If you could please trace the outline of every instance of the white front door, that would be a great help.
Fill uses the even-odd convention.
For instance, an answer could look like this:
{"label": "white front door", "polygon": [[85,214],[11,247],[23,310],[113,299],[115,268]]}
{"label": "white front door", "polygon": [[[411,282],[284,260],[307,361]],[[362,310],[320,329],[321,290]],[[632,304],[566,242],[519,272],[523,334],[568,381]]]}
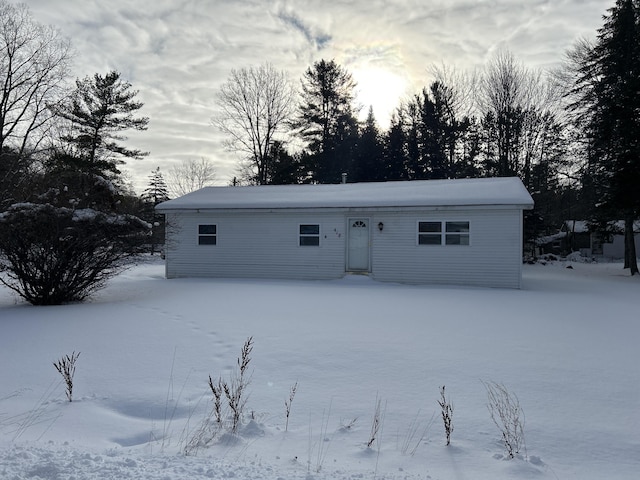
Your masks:
{"label": "white front door", "polygon": [[348,243],[348,262],[347,269],[350,271],[369,271],[369,245],[370,241],[369,226],[369,219],[363,218],[349,218]]}

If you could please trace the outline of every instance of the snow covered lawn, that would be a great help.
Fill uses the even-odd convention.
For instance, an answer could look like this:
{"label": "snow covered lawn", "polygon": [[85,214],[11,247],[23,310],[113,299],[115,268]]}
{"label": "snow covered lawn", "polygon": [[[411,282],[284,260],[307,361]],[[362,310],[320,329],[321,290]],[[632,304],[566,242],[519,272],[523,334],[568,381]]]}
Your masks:
{"label": "snow covered lawn", "polygon": [[[122,273],[87,303],[57,307],[32,307],[19,302],[6,287],[0,287],[0,479],[82,480],[87,479],[369,479],[636,479],[640,470],[640,278],[629,278],[619,264],[557,264],[525,266],[523,291],[385,284],[360,276],[314,282],[190,279],[164,280],[162,264],[152,261]],[[184,447],[212,406],[208,376],[228,378],[244,342],[251,335],[254,340],[245,424],[238,442],[219,442],[185,457]],[[518,397],[526,417],[526,453],[509,461],[498,430],[489,417],[484,381],[501,382]],[[63,382],[51,363],[74,351],[79,353],[72,404],[66,400]],[[452,444],[447,448],[437,399],[443,384],[454,406]],[[367,449],[377,399],[381,400],[381,429],[372,447]],[[296,380],[298,386],[285,432],[285,403]]]}

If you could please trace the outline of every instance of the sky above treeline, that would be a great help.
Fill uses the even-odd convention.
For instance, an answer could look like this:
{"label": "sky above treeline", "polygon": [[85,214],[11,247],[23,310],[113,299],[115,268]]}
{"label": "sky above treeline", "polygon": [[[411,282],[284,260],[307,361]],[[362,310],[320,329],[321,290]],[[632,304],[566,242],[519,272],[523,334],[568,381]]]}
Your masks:
{"label": "sky above treeline", "polygon": [[558,66],[567,50],[580,37],[594,38],[606,11],[614,5],[614,0],[287,0],[281,1],[249,0],[25,0],[35,20],[56,26],[71,40],[76,53],[72,76],[79,77],[116,70],[139,91],[138,99],[145,104],[140,114],[151,118],[148,131],[129,135],[129,146],[151,152],[146,159],[128,162],[125,168],[138,192],[145,188],[151,171],[159,166],[163,172],[184,160],[206,158],[216,166],[218,184],[227,185],[236,173],[239,156],[224,149],[222,136],[210,123],[215,111],[214,93],[228,77],[231,70],[270,62],[276,69],[288,72],[295,85],[314,61],[334,59],[352,74],[357,83],[358,100],[365,112],[371,104],[381,127],[385,128],[391,113],[405,98],[431,83],[430,66],[437,65],[463,70],[481,69],[499,49],[507,50],[528,67],[547,70]]}

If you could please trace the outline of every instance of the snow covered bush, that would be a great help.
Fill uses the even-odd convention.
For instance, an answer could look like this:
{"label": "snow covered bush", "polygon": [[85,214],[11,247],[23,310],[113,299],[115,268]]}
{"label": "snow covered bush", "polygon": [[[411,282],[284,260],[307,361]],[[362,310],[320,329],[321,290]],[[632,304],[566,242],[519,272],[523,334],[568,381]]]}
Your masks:
{"label": "snow covered bush", "polygon": [[488,394],[488,402],[487,406],[492,420],[500,431],[509,458],[513,458],[522,451],[526,451],[524,432],[525,416],[517,396],[511,392],[502,384],[494,382],[483,382]]}
{"label": "snow covered bush", "polygon": [[126,266],[125,260],[140,253],[147,238],[150,227],[147,223],[132,215],[104,212],[90,208],[61,207],[48,203],[25,203],[12,204],[6,211],[0,213],[0,281],[33,305],[53,305],[82,300],[99,288],[103,287],[106,281]]}

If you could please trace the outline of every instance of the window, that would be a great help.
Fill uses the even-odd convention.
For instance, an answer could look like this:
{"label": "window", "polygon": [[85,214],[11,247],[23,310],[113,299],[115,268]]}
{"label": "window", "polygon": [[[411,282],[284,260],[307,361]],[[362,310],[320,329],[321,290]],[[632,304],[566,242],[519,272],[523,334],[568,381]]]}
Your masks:
{"label": "window", "polygon": [[418,224],[418,245],[469,245],[470,235],[469,221],[430,221],[426,222],[420,221]]}
{"label": "window", "polygon": [[469,245],[469,222],[446,222],[446,236],[445,240],[447,245]]}
{"label": "window", "polygon": [[217,245],[217,225],[213,224],[202,224],[198,226],[198,245]]}
{"label": "window", "polygon": [[320,246],[320,224],[299,224],[299,246]]}
{"label": "window", "polygon": [[442,222],[419,222],[418,229],[418,243],[421,245],[441,245],[442,229]]}

